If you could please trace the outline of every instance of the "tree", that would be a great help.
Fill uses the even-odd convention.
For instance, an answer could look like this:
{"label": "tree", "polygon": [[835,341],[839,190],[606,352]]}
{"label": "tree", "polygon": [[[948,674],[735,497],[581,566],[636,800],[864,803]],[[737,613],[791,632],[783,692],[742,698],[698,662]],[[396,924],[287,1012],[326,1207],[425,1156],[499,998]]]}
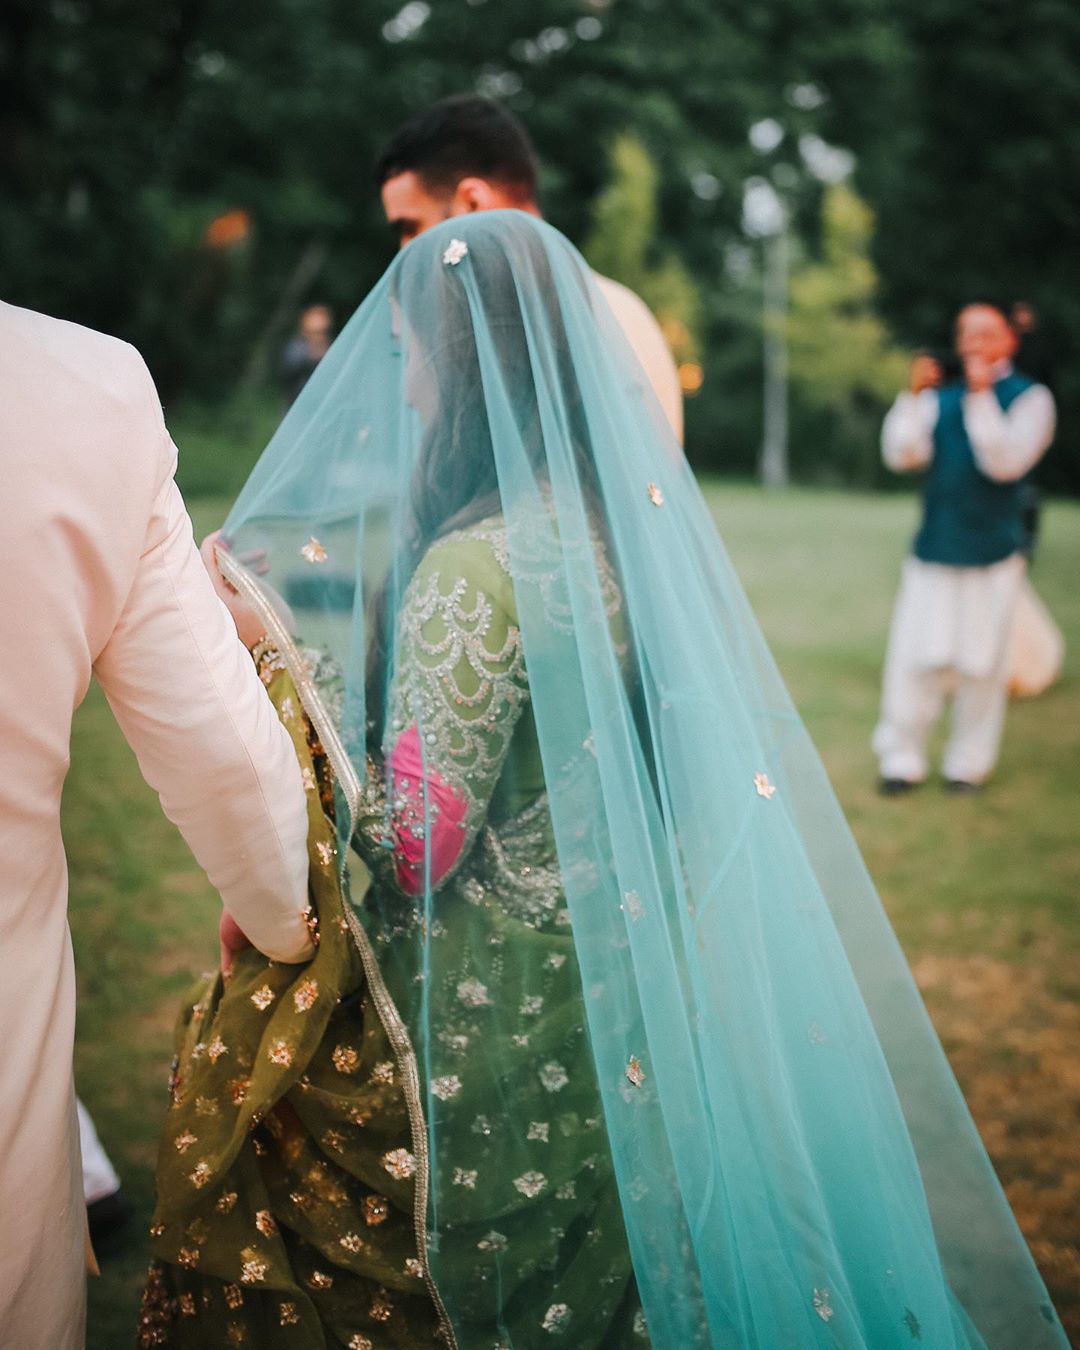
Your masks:
{"label": "tree", "polygon": [[627,133],[616,137],[610,149],[611,181],[593,200],[592,227],[582,249],[592,266],[638,293],[653,310],[680,367],[698,363],[700,353],[701,304],[693,278],[676,254],[661,246],[657,236],[659,220],[658,201],[659,175],[654,161],[640,140]]}
{"label": "tree", "polygon": [[[905,383],[910,354],[896,346],[876,307],[879,280],[870,256],[874,227],[873,212],[845,182],[828,186],[822,198],[821,256],[796,268],[791,276],[787,326],[790,372],[798,397],[811,413],[825,413],[830,429],[826,442],[815,449],[826,472],[845,481],[869,483],[878,479],[878,444],[881,418],[886,406]],[[816,476],[804,459],[804,471]]]}

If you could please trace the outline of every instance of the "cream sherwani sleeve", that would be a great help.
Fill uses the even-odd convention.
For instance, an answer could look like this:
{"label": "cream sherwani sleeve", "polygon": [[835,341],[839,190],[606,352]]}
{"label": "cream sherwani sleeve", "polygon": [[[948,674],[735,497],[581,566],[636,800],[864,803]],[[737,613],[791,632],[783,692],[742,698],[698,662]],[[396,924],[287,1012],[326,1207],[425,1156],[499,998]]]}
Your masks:
{"label": "cream sherwani sleeve", "polygon": [[300,913],[307,900],[306,805],[296,756],[223,605],[215,595],[193,541],[191,524],[170,472],[155,501],[146,542],[123,613],[94,669],[147,781],[158,792],[166,814],[177,825],[227,907],[257,948],[273,959],[294,963],[311,955],[310,939]]}
{"label": "cream sherwani sleeve", "polygon": [[621,283],[594,272],[593,276],[600,291],[616,319],[645,374],[679,444],[683,443],[684,423],[683,397],[676,364],[655,316],[639,296]]}
{"label": "cream sherwani sleeve", "polygon": [[[72,1081],[76,988],[67,912],[67,866],[59,819],[74,714],[95,670],[148,779],[241,924],[269,955],[296,961],[309,950],[299,912],[306,899],[306,809],[299,768],[289,743],[195,551],[190,525],[172,478],[175,456],[149,374],[137,352],[114,339],[0,302],[0,962],[0,1350],[81,1350],[84,1340],[86,1218]],[[139,899],[146,913],[155,910],[152,891]]]}

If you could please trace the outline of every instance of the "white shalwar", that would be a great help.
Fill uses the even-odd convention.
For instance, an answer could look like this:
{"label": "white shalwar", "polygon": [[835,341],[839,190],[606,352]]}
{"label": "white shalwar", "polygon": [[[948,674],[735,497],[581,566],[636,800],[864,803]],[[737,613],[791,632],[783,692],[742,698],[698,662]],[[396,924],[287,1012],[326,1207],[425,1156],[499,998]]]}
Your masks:
{"label": "white shalwar", "polygon": [[[926,742],[950,692],[954,695],[952,730],[941,765],[945,778],[979,785],[990,774],[998,755],[1008,693],[1011,632],[1019,598],[1028,587],[1025,557],[1018,553],[988,566],[961,567],[925,562],[913,556],[905,560],[888,643],[880,720],[872,739],[882,778],[921,782],[928,776]],[[1003,482],[1019,480],[1037,463],[1052,441],[1057,417],[1051,393],[1039,384],[1019,395],[1005,412],[992,390],[964,395],[964,424],[978,467],[987,477]],[[882,434],[882,455],[888,467],[899,472],[920,470],[931,462],[938,409],[937,391],[928,389],[919,394],[901,393],[886,417]]]}

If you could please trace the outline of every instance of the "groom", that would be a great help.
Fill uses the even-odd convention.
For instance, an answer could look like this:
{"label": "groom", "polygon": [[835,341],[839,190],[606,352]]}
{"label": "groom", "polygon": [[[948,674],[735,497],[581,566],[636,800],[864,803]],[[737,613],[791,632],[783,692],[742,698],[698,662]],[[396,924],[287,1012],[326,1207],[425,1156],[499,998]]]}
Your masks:
{"label": "groom", "polygon": [[260,950],[283,963],[305,960],[312,948],[302,914],[307,898],[306,804],[299,763],[194,547],[189,519],[173,479],[175,457],[151,378],[135,350],[111,338],[0,302],[0,888],[0,1345],[3,1350],[80,1350],[84,1342],[86,1221],[72,1080],[75,983],[67,916],[67,873],[59,816],[73,714],[95,674],[143,772],[224,900],[222,942],[239,943],[230,914]]}
{"label": "groom", "polygon": [[[525,129],[507,110],[493,100],[473,95],[449,97],[419,112],[399,129],[377,160],[376,175],[386,216],[400,246],[446,219],[481,210],[514,208],[539,216],[536,154]],[[683,434],[682,392],[675,363],[655,317],[636,294],[618,282],[594,273],[595,280],[652,386],[657,399],[680,445]]]}

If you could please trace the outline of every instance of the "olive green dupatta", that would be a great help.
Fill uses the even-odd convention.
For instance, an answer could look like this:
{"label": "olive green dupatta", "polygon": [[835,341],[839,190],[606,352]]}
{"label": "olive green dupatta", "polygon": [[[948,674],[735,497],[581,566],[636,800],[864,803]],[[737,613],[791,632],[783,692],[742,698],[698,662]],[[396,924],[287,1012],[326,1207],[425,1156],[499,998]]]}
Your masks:
{"label": "olive green dupatta", "polygon": [[[302,967],[272,963],[252,948],[236,956],[230,978],[207,977],[197,986],[176,1027],[176,1055],[157,1172],[158,1201],[151,1232],[153,1259],[140,1321],[139,1346],[253,1347],[347,1347],[352,1350],[435,1344],[440,1319],[422,1276],[414,1216],[415,1156],[400,1064],[373,1004],[337,877],[337,845],[323,803],[333,800],[327,767],[287,672],[263,668],[270,696],[293,739],[308,792],[311,920],[319,936],[314,959]],[[362,863],[353,867],[354,892],[361,897],[368,884]]]}

